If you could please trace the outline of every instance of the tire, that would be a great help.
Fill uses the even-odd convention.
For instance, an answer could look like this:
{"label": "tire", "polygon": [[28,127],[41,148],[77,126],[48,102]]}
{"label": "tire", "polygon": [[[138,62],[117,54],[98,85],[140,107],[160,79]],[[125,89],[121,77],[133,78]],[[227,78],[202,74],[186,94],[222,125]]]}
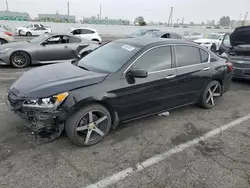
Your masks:
{"label": "tire", "polygon": [[[108,133],[110,131],[111,125],[111,117],[109,112],[106,108],[101,105],[97,104],[91,104],[79,110],[68,118],[65,123],[65,129],[68,136],[73,143],[79,146],[85,146],[83,147],[90,146],[96,144],[102,140]],[[86,135],[90,135],[89,139],[87,138],[88,136]],[[99,124],[98,121],[102,121]],[[93,138],[95,134],[95,138],[93,140]],[[92,115],[92,119],[91,121],[91,117]],[[81,127],[82,129],[78,128]],[[101,135],[100,133],[101,130]]]}
{"label": "tire", "polygon": [[26,36],[30,37],[28,36],[32,36],[31,32],[27,32],[26,35]]}
{"label": "tire", "polygon": [[200,104],[201,107],[206,109],[210,109],[214,107],[218,102],[219,98],[222,96],[222,88],[221,84],[217,81],[213,80],[215,81],[211,81],[204,90],[201,97]]}
{"label": "tire", "polygon": [[11,55],[10,60],[11,66],[15,68],[24,68],[30,65],[31,61],[30,57],[27,53],[23,52],[15,52]]}
{"label": "tire", "polygon": [[209,49],[213,52],[216,52],[217,48],[215,44],[212,44],[211,48]]}
{"label": "tire", "polygon": [[21,30],[18,31],[19,36],[21,36]]}
{"label": "tire", "polygon": [[5,40],[0,38],[0,45],[3,44],[5,44],[9,42]]}

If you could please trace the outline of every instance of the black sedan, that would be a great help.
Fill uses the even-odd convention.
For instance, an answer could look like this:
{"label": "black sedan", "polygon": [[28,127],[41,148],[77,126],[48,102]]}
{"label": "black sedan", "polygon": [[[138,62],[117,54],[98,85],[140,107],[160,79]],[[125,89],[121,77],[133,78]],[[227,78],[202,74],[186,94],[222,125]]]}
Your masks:
{"label": "black sedan", "polygon": [[99,45],[78,37],[73,36],[66,34],[43,34],[29,41],[21,42],[16,42],[5,44],[0,46],[0,64],[10,65],[16,68],[21,68],[26,67],[32,64],[41,64],[65,62],[71,61],[77,59],[78,55],[82,56],[100,46]]}
{"label": "black sedan", "polygon": [[111,129],[116,127],[119,123],[154,114],[158,114],[171,109],[196,103],[205,108],[211,108],[215,106],[221,97],[229,88],[232,76],[232,64],[196,44],[180,40],[170,40],[150,38],[146,39],[136,38],[118,40],[108,43],[92,52],[76,63],[72,64],[67,63],[45,66],[31,70],[25,73],[9,88],[6,102],[11,109],[30,121],[30,126],[36,134],[37,138],[44,139],[52,139],[58,137],[64,129],[71,140],[77,145],[86,146],[98,143]]}

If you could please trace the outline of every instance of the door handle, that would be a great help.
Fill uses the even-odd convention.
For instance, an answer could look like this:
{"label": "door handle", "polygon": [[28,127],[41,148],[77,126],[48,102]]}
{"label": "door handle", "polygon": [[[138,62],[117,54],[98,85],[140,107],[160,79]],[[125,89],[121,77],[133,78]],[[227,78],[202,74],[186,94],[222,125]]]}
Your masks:
{"label": "door handle", "polygon": [[203,68],[203,71],[207,71],[210,70],[210,67],[207,67]]}
{"label": "door handle", "polygon": [[165,78],[167,79],[171,79],[176,77],[176,75],[170,75]]}

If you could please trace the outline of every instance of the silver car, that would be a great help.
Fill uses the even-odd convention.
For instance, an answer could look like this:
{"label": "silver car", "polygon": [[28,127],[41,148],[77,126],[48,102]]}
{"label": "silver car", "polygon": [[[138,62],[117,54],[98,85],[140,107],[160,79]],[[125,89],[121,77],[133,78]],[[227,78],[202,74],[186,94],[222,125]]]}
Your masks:
{"label": "silver car", "polygon": [[99,44],[93,43],[87,40],[67,34],[43,34],[29,41],[16,42],[0,45],[0,64],[10,65],[16,68],[21,68],[26,67],[32,64],[41,64],[54,63],[69,62],[77,59],[83,56],[92,51],[100,46]]}
{"label": "silver car", "polygon": [[10,42],[13,42],[14,41],[14,37],[13,33],[6,29],[5,27],[1,26],[0,27],[0,45],[3,44]]}

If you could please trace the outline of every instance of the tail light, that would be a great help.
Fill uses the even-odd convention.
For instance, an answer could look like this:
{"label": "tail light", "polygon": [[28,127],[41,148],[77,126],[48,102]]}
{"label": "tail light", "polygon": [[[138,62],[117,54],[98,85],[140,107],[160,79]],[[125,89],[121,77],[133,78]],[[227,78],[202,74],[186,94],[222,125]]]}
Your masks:
{"label": "tail light", "polygon": [[13,36],[14,35],[10,32],[7,31],[5,32],[4,33],[9,36]]}
{"label": "tail light", "polygon": [[228,61],[226,61],[227,67],[228,65],[228,69],[231,73],[233,70],[233,66],[232,62]]}

